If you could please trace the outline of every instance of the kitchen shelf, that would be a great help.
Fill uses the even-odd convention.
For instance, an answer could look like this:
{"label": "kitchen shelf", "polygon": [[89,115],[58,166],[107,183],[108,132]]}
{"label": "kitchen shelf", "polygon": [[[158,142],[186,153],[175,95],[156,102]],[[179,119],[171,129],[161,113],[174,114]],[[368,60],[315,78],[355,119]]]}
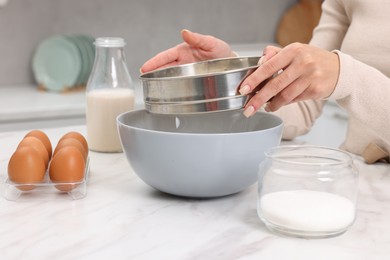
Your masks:
{"label": "kitchen shelf", "polygon": [[[0,132],[31,129],[36,128],[46,128],[85,124],[85,112],[86,106],[84,89],[73,92],[65,93],[60,93],[44,91],[39,90],[35,85],[17,85],[15,86],[0,86]],[[135,81],[136,104],[136,108],[142,108],[143,104],[140,83]]]}

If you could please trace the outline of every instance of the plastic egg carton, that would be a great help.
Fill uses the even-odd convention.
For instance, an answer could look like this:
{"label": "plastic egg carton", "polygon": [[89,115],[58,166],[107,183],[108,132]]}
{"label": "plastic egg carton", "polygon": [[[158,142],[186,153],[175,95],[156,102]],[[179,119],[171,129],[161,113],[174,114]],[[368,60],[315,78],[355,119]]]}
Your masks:
{"label": "plastic egg carton", "polygon": [[[64,197],[72,200],[76,200],[81,199],[85,197],[87,193],[87,183],[89,176],[89,159],[88,157],[86,164],[83,180],[76,182],[58,182],[54,183],[50,180],[48,172],[46,173],[43,181],[38,183],[24,183],[22,184],[13,182],[7,178],[4,183],[4,187],[3,194],[4,198],[11,201],[15,201],[23,199],[33,199],[54,197],[55,198]],[[68,191],[61,191],[56,187],[69,187],[71,184],[72,189]],[[25,191],[26,187],[33,187],[33,189]]]}

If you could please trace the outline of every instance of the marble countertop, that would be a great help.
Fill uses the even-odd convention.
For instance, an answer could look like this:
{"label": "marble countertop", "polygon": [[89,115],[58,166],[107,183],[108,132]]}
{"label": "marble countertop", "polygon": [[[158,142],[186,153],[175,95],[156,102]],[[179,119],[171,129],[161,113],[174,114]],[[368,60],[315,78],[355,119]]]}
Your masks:
{"label": "marble countertop", "polygon": [[[9,201],[0,196],[0,259],[179,259],[354,259],[390,259],[390,168],[388,164],[366,165],[358,157],[355,162],[360,171],[359,197],[357,219],[349,231],[338,237],[325,239],[309,240],[277,236],[269,232],[257,217],[256,208],[256,184],[240,193],[222,198],[202,200],[175,197],[158,192],[141,181],[132,170],[123,153],[108,154],[90,152],[90,176],[87,187],[87,197],[74,201],[66,194],[51,193],[40,196],[22,196],[18,201]],[[0,181],[4,183],[9,158],[26,131],[0,133]],[[69,131],[78,131],[85,134],[85,126],[44,129],[54,145],[62,135]],[[4,189],[2,185],[0,189],[2,195]]]}

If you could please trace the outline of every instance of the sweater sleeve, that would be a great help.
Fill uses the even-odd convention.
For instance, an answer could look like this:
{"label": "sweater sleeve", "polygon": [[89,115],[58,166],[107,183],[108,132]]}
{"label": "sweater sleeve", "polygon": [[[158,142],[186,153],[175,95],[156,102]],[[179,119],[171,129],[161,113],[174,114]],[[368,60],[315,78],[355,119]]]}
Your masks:
{"label": "sweater sleeve", "polygon": [[355,59],[349,55],[342,53],[339,51],[334,51],[339,55],[340,63],[340,75],[335,89],[330,98],[335,99],[337,103],[350,113],[349,114],[361,123],[374,131],[378,137],[390,145],[390,107],[389,103],[390,97],[390,79],[380,71]]}
{"label": "sweater sleeve", "polygon": [[321,100],[307,100],[294,103],[292,103],[281,108],[273,113],[281,117],[283,121],[284,125],[283,136],[281,137],[285,140],[290,140],[298,136],[303,135],[309,132],[315,121],[318,116],[321,115],[322,111],[325,101]]}
{"label": "sweater sleeve", "polygon": [[322,12],[320,20],[318,26],[314,29],[312,38],[310,44],[327,50],[340,49],[342,42],[350,24],[346,11],[342,4],[339,0],[325,0],[322,5]]}
{"label": "sweater sleeve", "polygon": [[313,32],[313,37],[310,43],[319,47],[329,50],[337,50],[333,51],[338,54],[340,62],[340,72],[338,82],[334,91],[329,98],[335,99],[337,103],[347,111],[351,117],[375,132],[378,137],[390,145],[390,105],[388,105],[390,98],[390,79],[384,74],[377,69],[357,60],[351,56],[338,51],[340,49],[346,33],[350,25],[350,7],[342,0],[325,0],[322,6],[322,15],[319,24]]}

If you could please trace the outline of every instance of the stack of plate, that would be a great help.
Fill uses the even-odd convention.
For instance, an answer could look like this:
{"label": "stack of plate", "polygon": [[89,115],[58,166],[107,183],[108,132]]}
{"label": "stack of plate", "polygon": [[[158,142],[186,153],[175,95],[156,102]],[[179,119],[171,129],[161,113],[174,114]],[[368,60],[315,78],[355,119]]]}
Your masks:
{"label": "stack of plate", "polygon": [[95,55],[95,49],[93,45],[94,39],[93,37],[86,35],[56,35],[42,41],[37,48],[34,54],[32,66],[35,79],[40,88],[51,91],[62,92],[71,89],[85,86],[92,69]]}

